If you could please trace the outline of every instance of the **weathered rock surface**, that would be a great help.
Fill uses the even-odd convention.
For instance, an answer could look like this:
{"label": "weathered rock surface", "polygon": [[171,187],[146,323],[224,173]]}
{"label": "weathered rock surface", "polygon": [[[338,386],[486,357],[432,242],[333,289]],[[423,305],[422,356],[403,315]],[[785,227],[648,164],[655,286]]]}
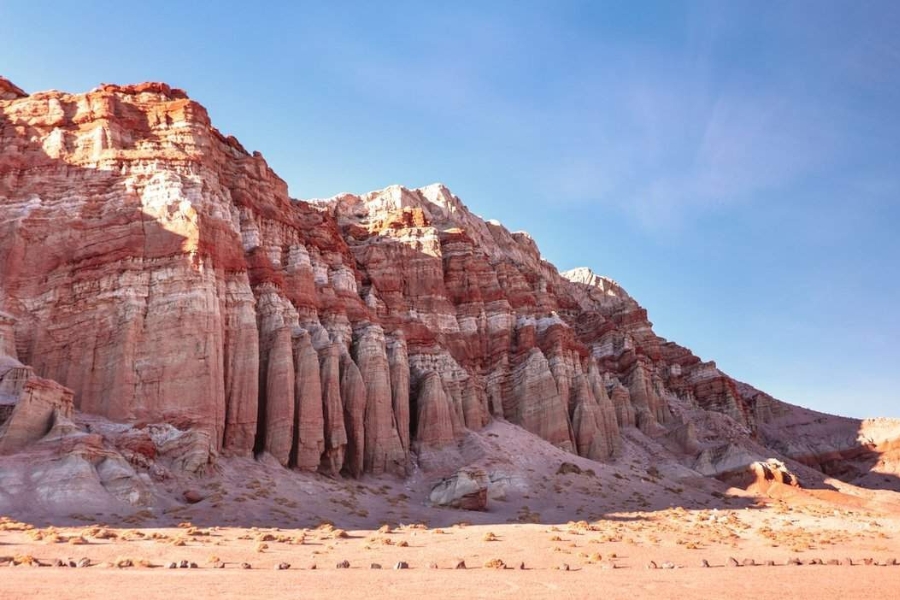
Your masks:
{"label": "weathered rock surface", "polygon": [[[0,355],[33,369],[31,400],[22,404],[18,370],[0,379],[0,418],[24,435],[3,434],[0,443],[17,448],[49,427],[40,397],[62,404],[68,388],[76,410],[121,422],[189,423],[198,449],[189,468],[197,468],[211,455],[249,456],[254,452],[268,452],[284,466],[329,474],[406,473],[412,450],[444,446],[498,417],[513,422],[561,449],[599,460],[617,456],[627,427],[678,445],[703,472],[715,473],[730,460],[720,441],[683,427],[698,415],[717,414],[715,432],[728,430],[823,468],[840,468],[849,452],[864,445],[856,436],[859,421],[832,420],[841,449],[836,458],[812,442],[791,445],[794,409],[730,377],[684,348],[655,335],[646,313],[617,283],[583,268],[562,273],[544,260],[531,237],[475,216],[442,184],[412,190],[397,186],[359,196],[347,194],[314,203],[295,200],[258,152],[251,153],[213,127],[205,109],[182,92],[159,82],[127,86],[103,85],[88,93],[39,92],[29,95],[0,77]],[[9,419],[12,405],[21,405],[22,428]]]}
{"label": "weathered rock surface", "polygon": [[453,475],[436,484],[432,489],[429,499],[432,505],[468,510],[486,510],[488,487],[490,482],[487,474],[480,469],[466,468],[458,471]]}

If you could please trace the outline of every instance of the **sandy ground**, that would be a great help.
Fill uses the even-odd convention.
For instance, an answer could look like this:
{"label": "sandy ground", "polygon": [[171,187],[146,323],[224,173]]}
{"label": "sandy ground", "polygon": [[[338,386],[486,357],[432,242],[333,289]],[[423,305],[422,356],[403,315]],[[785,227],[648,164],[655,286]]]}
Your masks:
{"label": "sandy ground", "polygon": [[[821,506],[791,507],[782,502],[755,509],[689,511],[679,508],[653,512],[616,514],[597,521],[549,525],[541,524],[457,525],[433,529],[422,524],[344,531],[327,524],[303,529],[196,527],[185,523],[182,527],[130,529],[100,526],[35,528],[7,518],[0,526],[0,556],[22,564],[0,568],[0,598],[70,598],[103,597],[152,599],[182,597],[268,598],[283,597],[392,597],[413,592],[441,598],[507,597],[539,598],[562,593],[571,598],[674,597],[693,592],[702,597],[756,598],[773,594],[780,598],[900,598],[900,545],[900,518],[838,508],[827,512]],[[43,564],[87,557],[93,566],[86,568],[28,566],[32,559]],[[196,562],[197,568],[166,569],[173,562]],[[408,570],[393,569],[398,561],[408,562]],[[337,569],[338,562],[349,561],[350,569]],[[275,570],[279,563],[290,563],[289,570]],[[466,570],[454,569],[459,561],[465,561]],[[731,557],[743,566],[730,566]],[[127,560],[134,566],[117,568]]]}
{"label": "sandy ground", "polygon": [[[519,598],[675,598],[690,594],[698,598],[900,598],[900,525],[900,495],[893,491],[865,489],[822,477],[806,490],[787,487],[758,491],[734,489],[659,458],[665,454],[650,440],[637,437],[613,464],[601,464],[560,451],[507,424],[495,423],[446,452],[422,456],[409,478],[327,479],[248,459],[221,460],[214,473],[191,480],[173,479],[158,484],[166,502],[140,510],[92,512],[74,503],[55,515],[46,503],[55,490],[37,490],[0,513],[0,600],[23,598],[223,598],[340,597]],[[433,482],[466,463],[490,472],[492,483],[487,512],[471,512],[428,506],[427,495]],[[204,498],[194,505],[179,499],[187,487]],[[90,567],[53,567],[56,561],[84,560]],[[197,568],[167,568],[183,561]],[[402,560],[409,569],[393,569]]]}

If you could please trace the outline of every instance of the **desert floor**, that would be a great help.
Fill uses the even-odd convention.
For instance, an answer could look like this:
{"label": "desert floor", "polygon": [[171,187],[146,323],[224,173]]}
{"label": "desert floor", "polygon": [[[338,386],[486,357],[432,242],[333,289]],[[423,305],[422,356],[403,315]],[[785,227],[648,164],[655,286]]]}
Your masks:
{"label": "desert floor", "polygon": [[[564,594],[566,598],[674,597],[686,594],[704,598],[900,598],[900,542],[900,518],[881,513],[816,505],[800,506],[774,501],[751,508],[703,510],[670,509],[612,514],[600,520],[550,524],[534,523],[471,525],[463,521],[447,527],[430,527],[422,523],[385,525],[378,529],[345,531],[327,523],[304,529],[177,526],[154,528],[99,525],[40,527],[6,518],[0,524],[0,566],[0,598],[171,598],[392,597],[416,594],[445,598],[539,598]],[[55,560],[89,558],[88,568],[54,567]],[[196,563],[196,568],[168,568],[169,563]],[[336,568],[341,561],[349,561],[349,569]],[[276,570],[279,563],[290,564],[289,570]],[[409,569],[393,568],[403,560]],[[454,568],[464,560],[466,570]]]}

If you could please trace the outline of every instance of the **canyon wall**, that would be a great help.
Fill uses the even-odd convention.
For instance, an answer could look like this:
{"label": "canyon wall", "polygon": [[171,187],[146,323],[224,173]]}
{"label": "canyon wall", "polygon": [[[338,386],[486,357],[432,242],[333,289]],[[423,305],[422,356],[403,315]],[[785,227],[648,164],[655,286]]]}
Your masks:
{"label": "canyon wall", "polygon": [[563,449],[603,461],[621,449],[623,427],[680,437],[691,409],[721,412],[749,436],[786,411],[786,405],[728,376],[682,347],[656,336],[645,311],[616,283],[585,268],[562,273],[543,259],[532,238],[475,216],[442,184],[412,190],[397,186],[360,196],[348,194],[310,203],[289,198],[287,188],[262,157],[214,128],[205,109],[181,91],[159,83],[126,86],[104,85],[84,95],[49,91],[30,95],[0,78],[0,312],[0,350],[72,391],[76,409],[120,421],[169,421],[207,430],[222,454],[240,456],[266,452],[287,467],[333,474],[407,473],[411,454],[425,447],[441,447],[497,418],[507,419]]}

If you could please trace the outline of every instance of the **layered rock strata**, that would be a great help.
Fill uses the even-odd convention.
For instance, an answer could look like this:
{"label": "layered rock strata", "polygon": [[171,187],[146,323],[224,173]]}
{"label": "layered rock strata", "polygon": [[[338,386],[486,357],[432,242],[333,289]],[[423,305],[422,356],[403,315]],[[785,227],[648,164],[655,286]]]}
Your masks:
{"label": "layered rock strata", "polygon": [[310,203],[289,198],[286,186],[261,157],[214,128],[205,109],[182,91],[157,82],[130,86],[103,85],[86,94],[43,92],[29,95],[0,78],[0,311],[0,350],[72,390],[75,408],[119,421],[180,419],[209,434],[216,450],[236,457],[265,452],[287,467],[330,474],[407,473],[411,451],[442,446],[498,417],[510,420],[562,449],[603,461],[621,449],[621,428],[636,427],[650,436],[667,435],[699,450],[677,413],[687,407],[724,414],[751,436],[786,412],[785,404],[734,380],[682,347],[656,336],[644,310],[616,283],[585,268],[562,273],[542,258],[532,238],[475,216],[442,184],[414,190],[396,186],[361,196],[347,194]]}

